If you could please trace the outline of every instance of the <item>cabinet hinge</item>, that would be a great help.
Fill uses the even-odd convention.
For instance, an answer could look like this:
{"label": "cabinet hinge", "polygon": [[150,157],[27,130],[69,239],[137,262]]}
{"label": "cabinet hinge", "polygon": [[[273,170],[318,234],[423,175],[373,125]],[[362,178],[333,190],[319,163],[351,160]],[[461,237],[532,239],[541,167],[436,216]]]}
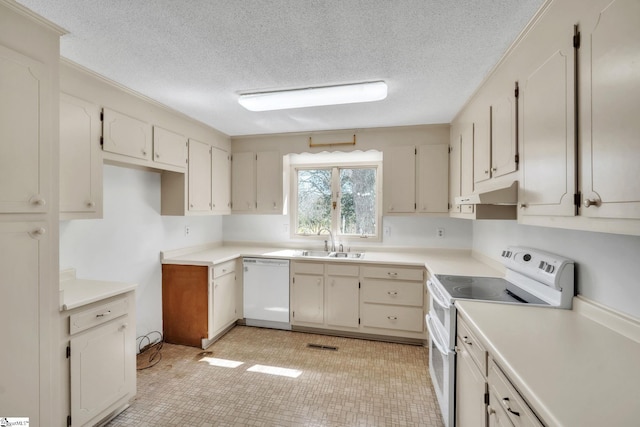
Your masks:
{"label": "cabinet hinge", "polygon": [[414,149],[414,154],[417,155],[417,148]]}
{"label": "cabinet hinge", "polygon": [[292,312],[292,317],[295,318],[295,311]]}
{"label": "cabinet hinge", "polygon": [[258,160],[258,156],[256,153],[255,158],[256,162]]}
{"label": "cabinet hinge", "polygon": [[70,346],[67,346],[66,351],[66,358],[70,358],[71,352]]}
{"label": "cabinet hinge", "polygon": [[72,425],[71,422],[71,417],[69,414],[67,417],[67,427],[70,427]]}
{"label": "cabinet hinge", "polygon": [[489,403],[489,393],[485,392],[484,397],[484,402],[487,406]]}
{"label": "cabinet hinge", "polygon": [[102,148],[104,144],[104,140],[102,136],[100,138],[100,144]]}
{"label": "cabinet hinge", "polygon": [[519,96],[519,85],[517,81],[516,80],[515,85],[514,94],[515,98],[518,98]]}
{"label": "cabinet hinge", "polygon": [[516,154],[514,159],[516,164],[520,163],[519,162],[519,154]]}
{"label": "cabinet hinge", "polygon": [[295,284],[295,277],[292,278],[292,283]]}
{"label": "cabinet hinge", "polygon": [[576,29],[578,28],[576,24],[574,27],[573,46],[574,48],[578,49],[580,48],[581,40],[581,36],[580,32]]}
{"label": "cabinet hinge", "polygon": [[361,286],[361,282],[358,283],[358,287],[360,290]]}
{"label": "cabinet hinge", "polygon": [[414,209],[417,209],[417,203],[414,203]]}
{"label": "cabinet hinge", "polygon": [[230,162],[231,161],[233,161],[233,157],[231,154],[229,157]]}
{"label": "cabinet hinge", "polygon": [[448,203],[448,210],[450,210],[452,206],[450,205],[452,204]]}
{"label": "cabinet hinge", "polygon": [[361,323],[361,319],[359,317],[358,322],[359,325]]}
{"label": "cabinet hinge", "polygon": [[581,194],[582,193],[578,192],[574,194],[574,205],[579,207],[581,204]]}
{"label": "cabinet hinge", "polygon": [[104,121],[104,114],[102,111],[100,114],[100,121]]}

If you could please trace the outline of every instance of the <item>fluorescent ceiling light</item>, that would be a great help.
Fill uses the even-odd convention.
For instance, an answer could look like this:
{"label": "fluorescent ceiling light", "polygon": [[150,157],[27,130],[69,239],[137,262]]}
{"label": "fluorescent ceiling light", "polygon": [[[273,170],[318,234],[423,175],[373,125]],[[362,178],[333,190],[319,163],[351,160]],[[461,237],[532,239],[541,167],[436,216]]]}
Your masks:
{"label": "fluorescent ceiling light", "polygon": [[333,86],[317,87],[267,92],[243,94],[239,96],[239,102],[242,106],[251,111],[265,111],[316,106],[334,105],[376,101],[385,99],[387,95],[387,84],[383,81],[370,82]]}

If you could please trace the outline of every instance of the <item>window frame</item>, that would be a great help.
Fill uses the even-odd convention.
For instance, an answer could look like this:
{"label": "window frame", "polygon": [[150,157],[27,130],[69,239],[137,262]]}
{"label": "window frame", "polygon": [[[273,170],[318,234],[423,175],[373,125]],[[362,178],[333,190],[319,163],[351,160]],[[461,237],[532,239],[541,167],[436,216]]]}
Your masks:
{"label": "window frame", "polygon": [[[290,238],[295,239],[301,239],[313,241],[318,240],[327,240],[327,234],[311,234],[297,233],[298,219],[298,170],[321,169],[331,169],[331,200],[337,202],[337,209],[331,208],[330,227],[336,246],[341,243],[368,242],[382,242],[382,200],[383,174],[382,161],[371,161],[357,162],[343,162],[290,164],[290,184],[289,211],[291,216],[290,229]],[[376,225],[375,234],[367,235],[339,234],[340,202],[341,198],[340,189],[340,169],[364,169],[375,169],[376,177],[375,191],[376,197],[375,209]]]}

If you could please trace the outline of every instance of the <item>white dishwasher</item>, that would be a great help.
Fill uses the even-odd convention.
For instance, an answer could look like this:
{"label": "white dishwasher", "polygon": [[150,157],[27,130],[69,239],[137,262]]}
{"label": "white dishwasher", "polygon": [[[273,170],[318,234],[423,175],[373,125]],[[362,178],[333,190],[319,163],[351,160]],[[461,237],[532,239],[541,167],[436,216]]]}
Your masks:
{"label": "white dishwasher", "polygon": [[289,330],[291,329],[289,313],[289,260],[257,258],[243,258],[243,313],[247,325]]}

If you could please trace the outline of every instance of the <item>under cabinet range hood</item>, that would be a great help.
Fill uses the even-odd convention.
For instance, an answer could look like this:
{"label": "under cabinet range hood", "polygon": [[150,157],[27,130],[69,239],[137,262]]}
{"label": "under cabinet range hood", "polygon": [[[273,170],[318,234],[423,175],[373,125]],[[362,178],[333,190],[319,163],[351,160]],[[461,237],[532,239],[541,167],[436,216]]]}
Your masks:
{"label": "under cabinet range hood", "polygon": [[518,181],[511,181],[513,182],[508,182],[503,186],[483,191],[478,191],[466,196],[460,196],[455,198],[455,203],[459,205],[467,205],[471,204],[476,205],[517,205],[517,197]]}

